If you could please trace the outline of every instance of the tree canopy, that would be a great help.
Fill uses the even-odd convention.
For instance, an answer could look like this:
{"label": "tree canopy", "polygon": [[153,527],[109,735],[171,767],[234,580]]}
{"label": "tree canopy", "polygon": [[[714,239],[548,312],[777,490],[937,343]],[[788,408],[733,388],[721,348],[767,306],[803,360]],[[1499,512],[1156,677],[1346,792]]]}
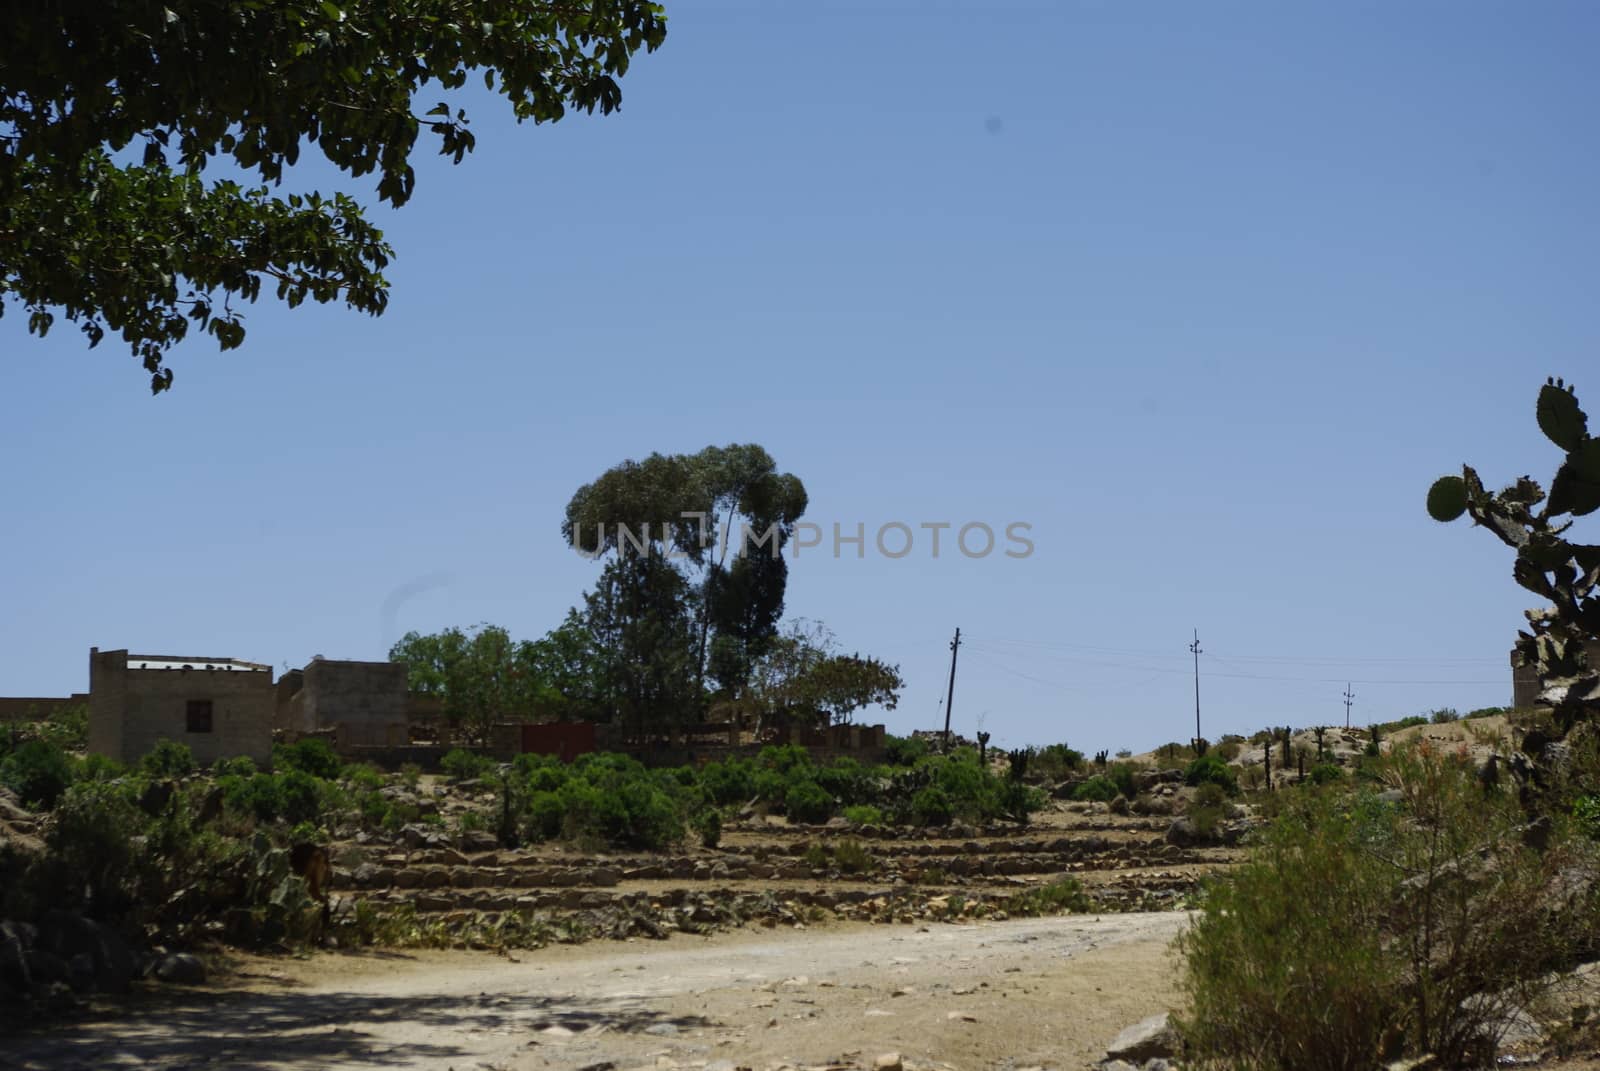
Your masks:
{"label": "tree canopy", "polygon": [[[275,195],[271,188],[310,146],[352,178],[376,173],[378,200],[402,206],[416,188],[411,156],[424,129],[457,164],[475,145],[467,114],[440,97],[476,76],[508,101],[518,121],[554,122],[571,110],[609,114],[621,105],[620,79],[636,51],[658,48],[667,33],[662,5],[636,0],[166,0],[37,1],[9,9],[0,43],[0,316],[12,302],[27,312],[30,332],[45,335],[58,314],[80,327],[92,346],[114,332],[141,361],[157,393],[173,383],[166,352],[192,329],[211,334],[224,350],[241,345],[246,332],[234,299],[253,303],[267,284],[292,308],[309,298],[380,315],[389,295],[382,272],[394,252],[348,193]],[[214,161],[260,180],[259,186],[202,174]]]}

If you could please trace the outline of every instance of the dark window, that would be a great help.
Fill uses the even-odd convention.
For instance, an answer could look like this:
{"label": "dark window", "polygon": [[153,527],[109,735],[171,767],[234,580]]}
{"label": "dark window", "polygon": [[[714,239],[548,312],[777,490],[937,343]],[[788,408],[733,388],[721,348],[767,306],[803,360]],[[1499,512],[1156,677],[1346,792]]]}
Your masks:
{"label": "dark window", "polygon": [[188,700],[186,706],[187,733],[211,733],[213,728],[213,702],[209,700]]}

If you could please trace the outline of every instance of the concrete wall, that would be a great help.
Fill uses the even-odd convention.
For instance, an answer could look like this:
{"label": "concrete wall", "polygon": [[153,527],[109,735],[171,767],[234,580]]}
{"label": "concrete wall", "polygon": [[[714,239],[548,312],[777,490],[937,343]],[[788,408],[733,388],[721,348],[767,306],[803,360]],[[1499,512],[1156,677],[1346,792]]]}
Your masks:
{"label": "concrete wall", "polygon": [[342,724],[406,725],[408,718],[407,668],[404,663],[315,660],[305,667],[303,689],[308,709],[314,712],[317,728],[327,728]]}
{"label": "concrete wall", "polygon": [[[1513,691],[1512,706],[1518,708],[1532,707],[1538,704],[1538,694],[1541,690],[1541,685],[1535,668],[1531,666],[1516,666],[1513,662],[1512,671]],[[1600,666],[1600,642],[1591,642],[1585,646],[1591,666]],[[1510,657],[1515,658],[1514,649]]]}
{"label": "concrete wall", "polygon": [[67,697],[0,697],[0,722],[44,720],[67,708],[88,704],[89,696],[85,693],[80,693]]}
{"label": "concrete wall", "polygon": [[[128,651],[91,651],[89,751],[133,763],[164,739],[187,744],[200,764],[245,754],[263,764],[270,759],[275,701],[271,669],[128,669]],[[210,732],[188,732],[187,711],[190,700],[210,700],[212,704],[212,727]]]}

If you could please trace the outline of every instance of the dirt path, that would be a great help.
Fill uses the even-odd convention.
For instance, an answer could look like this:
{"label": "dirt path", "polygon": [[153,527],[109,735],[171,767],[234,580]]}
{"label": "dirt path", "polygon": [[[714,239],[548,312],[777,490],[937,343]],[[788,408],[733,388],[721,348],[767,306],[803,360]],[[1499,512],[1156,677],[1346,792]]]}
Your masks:
{"label": "dirt path", "polygon": [[710,937],[558,947],[508,958],[485,953],[320,955],[308,961],[258,961],[233,991],[165,993],[65,1029],[0,1042],[4,1065],[24,1071],[131,1067],[167,1069],[432,1069],[517,1071],[697,1067],[712,1071],[837,1063],[869,1067],[880,1052],[901,1051],[909,1065],[962,1068],[1084,1068],[1120,1028],[1173,1004],[1176,972],[1167,947],[1186,916],[1163,913],[1068,917],[927,927],[843,925],[820,930],[747,931]]}

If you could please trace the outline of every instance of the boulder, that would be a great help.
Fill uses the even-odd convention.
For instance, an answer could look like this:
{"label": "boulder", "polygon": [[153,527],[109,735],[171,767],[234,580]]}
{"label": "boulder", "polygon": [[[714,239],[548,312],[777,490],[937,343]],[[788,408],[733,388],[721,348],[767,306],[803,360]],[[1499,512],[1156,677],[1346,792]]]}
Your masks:
{"label": "boulder", "polygon": [[1105,1056],[1107,1060],[1121,1060],[1140,1065],[1148,1060],[1177,1056],[1180,1042],[1176,1030],[1171,1026],[1168,1013],[1160,1013],[1126,1028],[1108,1045]]}
{"label": "boulder", "polygon": [[70,963],[85,957],[88,966],[80,971],[75,988],[108,993],[125,993],[138,970],[133,954],[121,937],[107,926],[70,912],[58,910],[47,912],[40,922],[37,941],[39,947]]}
{"label": "boulder", "polygon": [[157,962],[154,974],[162,981],[170,984],[191,985],[202,985],[206,980],[207,972],[203,961],[196,956],[186,953],[168,953]]}

